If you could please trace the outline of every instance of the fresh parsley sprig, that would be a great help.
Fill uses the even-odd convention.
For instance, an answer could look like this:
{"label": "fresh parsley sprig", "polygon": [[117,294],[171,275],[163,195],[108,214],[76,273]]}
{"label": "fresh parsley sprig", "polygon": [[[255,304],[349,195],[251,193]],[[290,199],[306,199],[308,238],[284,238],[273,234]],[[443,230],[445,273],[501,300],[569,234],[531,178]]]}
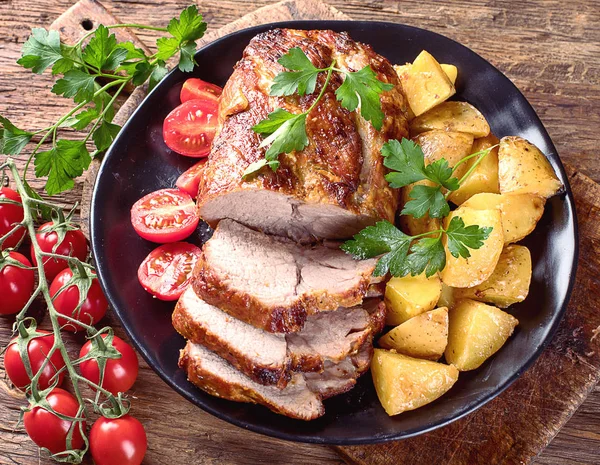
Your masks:
{"label": "fresh parsley sprig", "polygon": [[461,217],[453,217],[449,224],[447,229],[442,228],[414,236],[409,236],[401,231],[388,221],[381,221],[372,226],[367,227],[355,235],[353,239],[345,242],[340,248],[357,259],[366,259],[381,255],[373,272],[374,276],[382,276],[389,272],[394,276],[417,275],[425,272],[428,278],[445,267],[446,261],[446,255],[442,240],[443,235],[447,235],[447,246],[450,253],[456,258],[460,257],[467,258],[471,257],[469,249],[479,249],[490,234],[493,228],[474,225],[466,226]]}
{"label": "fresh parsley sprig", "polygon": [[[51,89],[53,93],[73,100],[76,105],[55,123],[48,127],[29,131],[18,128],[5,117],[0,116],[0,152],[7,155],[17,155],[35,138],[40,137],[28,158],[23,175],[23,182],[30,196],[38,198],[27,182],[26,177],[30,162],[34,161],[36,177],[47,176],[46,191],[50,196],[73,188],[75,178],[81,175],[88,167],[92,158],[108,149],[121,127],[111,122],[115,113],[115,101],[127,85],[139,86],[147,82],[151,90],[167,73],[166,61],[178,54],[178,68],[184,72],[193,71],[196,40],[202,37],[206,29],[206,24],[196,6],[190,6],[182,11],[178,18],[173,18],[166,27],[159,27],[136,24],[99,25],[97,29],[85,35],[74,46],[61,43],[58,31],[35,28],[23,47],[19,64],[39,75],[48,69],[59,78]],[[163,32],[169,36],[157,39],[157,53],[150,55],[130,42],[118,42],[111,29],[124,28],[145,29]],[[65,127],[80,131],[87,129],[87,135],[82,139],[76,140],[60,138],[60,133]],[[91,139],[96,148],[90,153],[87,142]],[[42,146],[49,141],[51,145],[49,150],[41,151]]]}
{"label": "fresh parsley sprig", "polygon": [[380,96],[382,92],[391,90],[393,85],[378,80],[375,72],[368,65],[357,72],[349,72],[336,67],[335,59],[327,68],[317,68],[299,47],[291,49],[277,61],[289,71],[284,71],[275,76],[270,91],[270,96],[288,96],[297,94],[301,96],[315,93],[318,75],[325,72],[327,76],[320,92],[307,111],[299,114],[294,114],[279,108],[269,114],[267,118],[252,128],[256,133],[267,136],[261,143],[261,147],[269,147],[265,154],[265,158],[251,164],[244,173],[244,179],[254,174],[265,166],[269,166],[275,172],[280,166],[278,159],[279,154],[302,150],[310,143],[306,131],[306,117],[316,106],[322,98],[334,72],[344,75],[344,81],[335,91],[336,98],[340,101],[341,106],[352,112],[360,108],[361,116],[372,124],[375,129],[380,130],[383,124],[384,114],[381,108]]}

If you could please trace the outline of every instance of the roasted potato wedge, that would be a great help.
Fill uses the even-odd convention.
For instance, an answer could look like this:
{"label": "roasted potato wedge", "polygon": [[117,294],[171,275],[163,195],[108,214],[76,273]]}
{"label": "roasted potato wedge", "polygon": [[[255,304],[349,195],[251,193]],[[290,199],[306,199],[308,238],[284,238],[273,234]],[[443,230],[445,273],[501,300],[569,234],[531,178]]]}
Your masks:
{"label": "roasted potato wedge", "polygon": [[437,399],[449,390],[457,380],[459,373],[455,366],[424,360],[420,360],[390,351],[379,349],[375,349],[371,367],[373,380],[378,397],[387,414],[391,416],[420,407]]}
{"label": "roasted potato wedge", "polygon": [[[446,159],[451,167],[467,156],[472,153],[472,148],[474,139],[472,135],[464,133],[439,130],[431,130],[419,135],[414,139],[416,143],[420,145],[423,151],[425,158],[425,163],[429,164],[442,158]],[[466,163],[462,163],[453,176],[460,178],[466,171]]]}
{"label": "roasted potato wedge", "polygon": [[456,92],[453,84],[440,65],[431,54],[423,50],[410,66],[403,65],[395,68],[401,82],[410,107],[415,116],[419,116],[440,103],[446,100]]}
{"label": "roasted potato wedge", "polygon": [[495,208],[484,210],[479,210],[462,206],[450,214],[445,220],[445,228],[447,228],[452,218],[456,216],[461,217],[466,226],[475,225],[482,227],[491,227],[492,231],[480,249],[470,249],[470,258],[453,257],[447,248],[447,237],[445,234],[443,241],[446,248],[446,265],[440,274],[442,281],[448,286],[461,288],[477,286],[490,277],[496,266],[504,244],[503,230],[500,210]]}
{"label": "roasted potato wedge", "polygon": [[449,79],[452,83],[454,85],[456,81],[458,73],[458,71],[456,66],[451,64],[440,64],[441,67],[448,77]]}
{"label": "roasted potato wedge", "polygon": [[445,351],[445,357],[447,362],[452,364],[461,371],[467,371],[475,369],[482,365],[487,359],[501,348],[513,332],[518,323],[517,319],[497,308],[480,302],[466,299],[459,302],[449,313],[449,333],[448,344]]}
{"label": "roasted potato wedge", "polygon": [[422,313],[433,309],[439,299],[441,291],[441,283],[439,277],[435,275],[428,278],[423,274],[416,276],[394,277],[389,280],[386,286],[385,299],[388,310],[386,320],[386,325],[399,325],[413,317]]}
{"label": "roasted potato wedge", "polygon": [[[495,147],[488,153],[465,180],[461,185],[459,189],[450,194],[449,198],[455,205],[460,205],[475,194],[486,192],[489,193],[499,193],[498,170],[498,147]],[[486,137],[475,139],[471,152],[473,154],[481,151],[498,144],[498,140],[492,133]],[[469,170],[477,160],[477,156],[465,162],[465,172]]]}
{"label": "roasted potato wedge", "polygon": [[455,298],[460,299],[466,298],[493,304],[501,308],[506,308],[515,303],[523,301],[528,296],[532,273],[532,264],[530,252],[526,247],[518,245],[509,245],[504,248],[494,271],[488,279],[479,285],[471,288],[456,289],[454,294]]}
{"label": "roasted potato wedge", "polygon": [[448,310],[445,306],[418,315],[406,321],[393,329],[381,337],[378,342],[381,347],[388,349],[393,349],[399,353],[413,357],[437,361],[443,354],[447,344],[448,334]]}
{"label": "roasted potato wedge", "polygon": [[548,160],[538,148],[523,138],[515,136],[501,138],[499,150],[499,185],[501,193],[530,193],[539,195],[546,198],[553,196],[562,186]]}
{"label": "roasted potato wedge", "polygon": [[448,101],[440,104],[412,120],[410,124],[410,131],[412,136],[434,129],[466,133],[473,135],[476,139],[488,136],[490,132],[490,127],[484,116],[473,106],[466,102]]}
{"label": "roasted potato wedge", "polygon": [[[399,219],[400,228],[406,233],[410,235],[419,235],[431,231],[439,230],[441,225],[440,219],[430,218],[428,214],[427,214],[420,218],[416,218],[411,215],[401,215]],[[415,185],[420,184],[433,186],[434,184],[426,180],[403,187],[400,191],[400,210],[410,199],[410,192]]]}
{"label": "roasted potato wedge", "polygon": [[514,194],[499,194],[481,193],[475,195],[461,205],[465,207],[477,209],[482,209],[499,208],[502,214],[502,224],[504,232],[504,243],[510,243],[517,242],[525,237],[534,230],[544,211],[545,199],[535,194],[530,193]]}

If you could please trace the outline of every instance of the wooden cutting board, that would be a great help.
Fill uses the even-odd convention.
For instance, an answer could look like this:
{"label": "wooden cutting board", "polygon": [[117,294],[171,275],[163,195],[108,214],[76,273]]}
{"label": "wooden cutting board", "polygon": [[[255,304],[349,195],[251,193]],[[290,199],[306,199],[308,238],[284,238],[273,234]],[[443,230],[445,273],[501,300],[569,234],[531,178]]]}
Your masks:
{"label": "wooden cutting board", "polygon": [[[503,394],[474,413],[446,427],[412,439],[379,445],[334,448],[349,464],[388,464],[402,462],[414,464],[487,464],[530,463],[550,441],[584,400],[600,379],[600,312],[596,311],[600,290],[600,186],[571,167],[567,166],[580,222],[580,260],[575,288],[568,311],[552,342],[534,366],[529,370]],[[345,15],[317,0],[288,0],[259,10],[206,35],[201,42],[208,43],[228,33],[244,28],[268,22],[296,19],[350,19]],[[53,25],[67,38],[73,40],[83,33],[82,23],[87,20],[93,23],[113,23],[117,20],[94,0],[82,0],[57,20]],[[91,169],[85,183],[82,204],[82,224],[87,227],[91,189],[97,170]],[[118,118],[122,124],[143,98],[143,91],[136,91],[119,113]]]}

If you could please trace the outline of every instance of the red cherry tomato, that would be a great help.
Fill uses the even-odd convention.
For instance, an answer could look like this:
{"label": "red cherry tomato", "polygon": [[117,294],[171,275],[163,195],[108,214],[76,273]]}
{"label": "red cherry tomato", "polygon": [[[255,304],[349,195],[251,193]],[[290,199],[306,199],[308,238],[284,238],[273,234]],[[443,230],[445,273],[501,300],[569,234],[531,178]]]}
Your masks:
{"label": "red cherry tomato", "polygon": [[197,197],[200,178],[203,169],[207,160],[208,159],[203,159],[197,163],[180,175],[176,182],[176,186],[183,191],[188,193],[193,198]]}
{"label": "red cherry tomato", "polygon": [[[25,305],[33,293],[35,282],[35,275],[33,270],[24,269],[17,266],[8,264],[0,258],[0,315],[5,315],[14,314],[20,311]],[[20,253],[10,251],[8,256],[28,267],[32,266],[28,259]]]}
{"label": "red cherry tomato", "polygon": [[189,78],[184,83],[180,93],[180,97],[181,103],[185,103],[187,101],[195,99],[205,99],[217,101],[222,92],[222,88],[213,84],[202,80],[198,78]]}
{"label": "red cherry tomato", "polygon": [[[58,294],[58,291],[70,280],[73,275],[71,269],[67,268],[62,271],[55,277],[50,286],[49,290],[55,307],[58,312],[64,315],[70,316],[87,325],[94,325],[104,317],[108,307],[108,303],[104,295],[97,279],[93,280],[88,292],[87,296],[78,312],[73,313],[79,302],[80,295],[79,290],[74,284],[70,286]],[[65,330],[73,332],[83,329],[83,327],[67,321],[66,319],[59,317],[58,322]]]}
{"label": "red cherry tomato", "polygon": [[158,299],[168,301],[177,300],[188,286],[192,271],[201,254],[201,250],[192,244],[179,242],[161,246],[152,251],[141,264],[138,270],[138,278],[143,288]]}
{"label": "red cherry tomato", "polygon": [[193,157],[203,157],[208,155],[216,132],[218,115],[218,106],[215,101],[208,99],[196,99],[187,101],[174,109],[165,119],[163,127],[163,137],[166,144],[170,149],[182,155]]}
{"label": "red cherry tomato", "polygon": [[144,196],[134,204],[131,210],[131,219],[133,227],[141,237],[152,242],[165,243],[181,241],[189,236],[197,227],[199,220],[194,202],[189,194],[178,189],[162,189]]}
{"label": "red cherry tomato", "polygon": [[[106,362],[102,386],[105,389],[116,395],[120,392],[126,392],[131,388],[137,378],[139,365],[137,357],[132,347],[117,336],[114,336],[112,344],[117,351],[121,353],[121,358],[117,359],[107,359]],[[79,365],[82,375],[87,379],[99,385],[99,370],[97,360],[91,359],[83,362]],[[79,356],[81,358],[88,354],[93,347],[91,339],[82,346]],[[106,334],[102,334],[102,338],[106,339]]]}
{"label": "red cherry tomato", "polygon": [[[4,356],[4,363],[6,372],[10,380],[18,389],[23,390],[30,384],[30,379],[24,365],[16,342],[18,338],[14,338],[9,344]],[[45,336],[36,337],[29,342],[27,349],[32,371],[34,375],[39,371],[51,348],[54,342],[54,338],[53,334],[46,331],[38,330],[38,332],[46,334]],[[47,389],[52,383],[54,375],[66,365],[59,351],[57,349],[53,354],[43,371],[38,380],[38,389],[41,390]],[[58,387],[62,384],[65,373],[63,370],[58,376]]]}
{"label": "red cherry tomato", "polygon": [[[67,445],[66,440],[70,429],[73,422],[61,419],[53,413],[40,407],[35,407],[30,411],[25,413],[23,419],[25,429],[31,439],[40,447],[44,447],[48,449],[54,454],[67,450]],[[71,417],[77,417],[79,405],[75,397],[68,392],[59,388],[55,388],[48,394],[47,399],[52,409],[58,413]],[[75,424],[71,441],[71,449],[82,449],[84,444],[80,429],[80,424]],[[85,432],[85,421],[82,425]]]}
{"label": "red cherry tomato", "polygon": [[136,419],[129,415],[125,415],[116,419],[108,419],[104,417],[99,418],[93,425],[90,431],[90,449],[95,465],[140,465],[145,455],[147,448],[147,437],[143,425]]}
{"label": "red cherry tomato", "polygon": [[[51,221],[40,226],[36,234],[36,238],[40,247],[43,252],[76,257],[81,261],[85,261],[88,251],[87,241],[81,230],[70,230],[66,232],[64,239],[60,244],[55,251],[53,250],[58,240],[58,236],[56,232],[48,230],[54,225]],[[59,272],[68,267],[68,263],[64,260],[47,257],[43,260],[45,273],[48,280],[52,280]],[[32,245],[31,248],[31,255],[33,263],[37,266],[37,262]]]}
{"label": "red cherry tomato", "polygon": [[[22,206],[13,204],[4,203],[0,203],[0,238],[11,231],[16,224],[21,222],[24,218],[24,211]],[[24,235],[25,233],[25,228],[21,228],[12,234],[1,244],[0,249],[3,249],[15,247]],[[16,191],[7,187],[2,187],[0,190],[0,199],[4,198],[18,202],[22,202],[21,198]]]}

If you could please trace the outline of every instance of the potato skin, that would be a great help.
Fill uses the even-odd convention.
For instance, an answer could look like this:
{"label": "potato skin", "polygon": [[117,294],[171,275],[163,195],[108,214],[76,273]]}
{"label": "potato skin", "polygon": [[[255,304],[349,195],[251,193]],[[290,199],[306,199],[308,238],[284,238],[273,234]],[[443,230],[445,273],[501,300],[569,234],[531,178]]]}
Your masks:
{"label": "potato skin", "polygon": [[410,132],[412,136],[434,129],[466,133],[472,135],[476,138],[487,137],[490,133],[490,127],[484,116],[472,105],[466,102],[450,101],[446,101],[436,106],[412,120],[410,124]]}
{"label": "potato skin", "polygon": [[473,370],[479,367],[492,355],[498,351],[512,334],[519,321],[511,315],[495,307],[472,300],[466,299],[459,302],[449,313],[449,325],[448,344],[445,351],[445,358],[447,362],[452,364],[461,371]]}
{"label": "potato skin", "polygon": [[492,231],[480,249],[469,249],[471,256],[466,258],[452,256],[447,247],[447,236],[444,235],[443,242],[446,249],[446,266],[440,273],[441,280],[448,286],[459,288],[473,287],[485,281],[493,273],[503,248],[504,240],[500,209],[477,210],[469,207],[461,206],[450,214],[445,220],[444,227],[447,228],[452,218],[456,216],[461,217],[466,226],[475,225],[482,227],[492,227]]}
{"label": "potato skin", "polygon": [[378,397],[387,414],[391,416],[407,411],[416,409],[437,399],[449,390],[458,379],[459,373],[455,366],[424,360],[416,359],[390,351],[381,349],[375,349],[371,367],[373,380]]}
{"label": "potato skin", "polygon": [[499,150],[499,184],[501,193],[532,193],[548,198],[557,193],[562,186],[549,162],[542,152],[534,145],[523,138],[516,136],[501,138]]}
{"label": "potato skin", "polygon": [[456,299],[467,298],[493,304],[501,308],[506,308],[515,303],[523,301],[528,296],[532,273],[532,266],[531,255],[527,247],[519,245],[509,245],[504,248],[494,271],[488,279],[479,285],[471,288],[457,289],[453,292]]}
{"label": "potato skin", "polygon": [[416,358],[420,358],[435,361],[439,360],[443,353],[447,345],[448,335],[448,307],[441,307],[436,309],[417,315],[391,330],[379,339],[378,344],[383,348],[392,349],[399,353]]}
{"label": "potato skin", "polygon": [[386,325],[399,325],[413,317],[420,314],[433,309],[441,294],[441,284],[439,276],[437,274],[428,278],[423,274],[416,276],[394,277],[389,280],[386,286],[385,297],[385,302],[388,310],[386,320]]}
{"label": "potato skin", "polygon": [[[446,159],[450,167],[454,167],[457,163],[465,157],[471,154],[474,140],[473,135],[460,132],[447,131],[434,129],[423,133],[414,138],[414,141],[421,146],[425,157],[425,163],[429,164],[442,158]],[[466,163],[463,163],[453,175],[459,179],[467,171]]]}

